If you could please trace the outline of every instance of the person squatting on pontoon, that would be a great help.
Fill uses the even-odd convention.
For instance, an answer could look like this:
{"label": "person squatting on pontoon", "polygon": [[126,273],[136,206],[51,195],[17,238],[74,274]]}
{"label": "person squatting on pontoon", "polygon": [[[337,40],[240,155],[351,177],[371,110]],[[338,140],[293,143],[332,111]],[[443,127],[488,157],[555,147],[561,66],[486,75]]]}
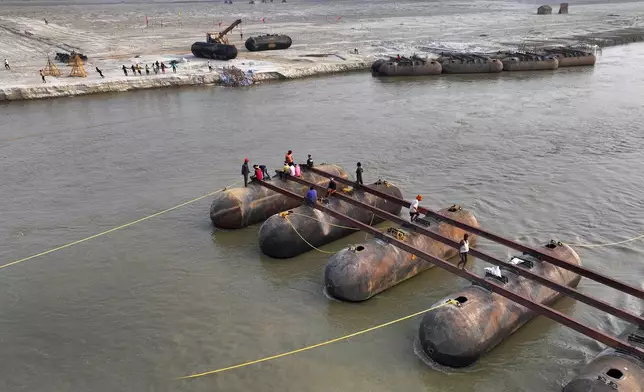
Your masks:
{"label": "person squatting on pontoon", "polygon": [[267,180],[271,180],[271,178],[270,176],[267,168],[266,165],[259,165],[259,167],[261,170],[263,174],[263,177]]}
{"label": "person squatting on pontoon", "polygon": [[289,175],[290,169],[290,167],[287,161],[285,161],[284,164],[283,168],[279,171],[279,175],[281,179],[286,180],[288,175]]}
{"label": "person squatting on pontoon", "polygon": [[263,180],[263,172],[258,165],[254,165],[253,167],[254,171],[254,176],[251,177],[252,180],[257,180],[259,181]]}
{"label": "person squatting on pontoon", "polygon": [[310,206],[314,206],[317,201],[317,191],[316,191],[314,186],[311,186],[306,195],[306,204]]}
{"label": "person squatting on pontoon", "polygon": [[329,198],[328,197],[336,192],[337,186],[333,178],[330,178],[326,193],[325,198]]}

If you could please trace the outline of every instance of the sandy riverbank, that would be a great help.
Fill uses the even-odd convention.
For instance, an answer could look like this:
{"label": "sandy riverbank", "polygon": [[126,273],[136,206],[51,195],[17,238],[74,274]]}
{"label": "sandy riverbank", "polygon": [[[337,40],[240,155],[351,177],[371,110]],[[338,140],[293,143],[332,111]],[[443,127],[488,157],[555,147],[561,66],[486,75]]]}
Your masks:
{"label": "sandy riverbank", "polygon": [[[425,3],[370,3],[368,9],[353,3],[322,4],[300,3],[251,5],[247,4],[118,4],[0,7],[0,56],[10,59],[11,71],[0,69],[0,100],[14,100],[69,96],[115,91],[188,85],[219,84],[222,66],[232,66],[253,71],[259,81],[286,79],[366,69],[374,59],[385,54],[430,53],[437,50],[495,50],[519,45],[566,44],[591,41],[606,46],[642,40],[644,36],[644,3],[629,3],[614,5],[574,5],[570,15],[535,16],[532,5],[490,2],[446,3],[435,9],[428,9]],[[188,51],[192,43],[203,39],[206,31],[220,30],[239,16],[243,20],[242,27],[229,34],[229,38],[239,49],[239,58],[228,62],[213,61],[214,72],[208,71],[206,60],[194,58]],[[70,78],[68,65],[58,63],[63,76],[47,78],[47,83],[42,83],[38,72],[56,52],[76,50],[90,56],[86,67],[88,78]],[[286,51],[251,53],[243,48],[244,40],[252,35],[277,32],[287,34],[294,38],[294,45]],[[180,62],[177,73],[161,75],[125,76],[120,67],[162,61],[168,64],[172,59]],[[96,66],[102,70],[106,78],[101,78],[95,71]],[[360,49],[360,55],[349,54],[354,47]]]}
{"label": "sandy riverbank", "polygon": [[[291,79],[334,73],[355,71],[368,69],[372,61],[368,56],[342,56],[330,55],[312,58],[306,57],[290,59],[282,57],[273,61],[269,59],[255,59],[261,56],[242,56],[228,62],[212,61],[213,71],[208,70],[207,60],[196,58],[190,53],[183,56],[170,55],[144,56],[120,60],[106,59],[99,61],[89,61],[85,67],[89,76],[85,78],[68,77],[71,67],[61,64],[57,64],[62,73],[61,77],[46,77],[46,83],[40,82],[37,70],[30,67],[30,75],[23,75],[22,79],[34,79],[21,83],[12,83],[0,86],[0,100],[21,100],[73,96],[109,92],[121,92],[140,89],[202,85],[221,85],[221,73],[223,67],[235,66],[245,71],[253,71],[255,82]],[[143,69],[142,76],[134,75],[129,69],[127,77],[120,69],[121,65],[140,64],[144,66],[158,60],[168,64],[174,59],[180,62],[175,73],[169,68],[163,73],[155,74],[151,69],[148,75]],[[96,65],[102,70],[105,77],[101,78],[95,70]]]}

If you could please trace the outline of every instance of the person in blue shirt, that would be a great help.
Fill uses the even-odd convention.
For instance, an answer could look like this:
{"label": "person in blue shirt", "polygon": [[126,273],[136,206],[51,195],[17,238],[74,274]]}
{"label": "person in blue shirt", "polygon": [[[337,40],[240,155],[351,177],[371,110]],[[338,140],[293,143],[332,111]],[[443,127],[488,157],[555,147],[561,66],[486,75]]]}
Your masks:
{"label": "person in blue shirt", "polygon": [[317,199],[317,193],[313,186],[311,186],[306,195],[306,203],[311,206],[312,206],[316,203]]}

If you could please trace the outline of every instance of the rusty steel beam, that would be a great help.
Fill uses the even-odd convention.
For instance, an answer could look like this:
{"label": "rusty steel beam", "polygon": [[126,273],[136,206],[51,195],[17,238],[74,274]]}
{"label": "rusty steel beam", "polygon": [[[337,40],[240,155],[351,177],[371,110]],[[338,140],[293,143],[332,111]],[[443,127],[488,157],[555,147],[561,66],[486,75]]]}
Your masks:
{"label": "rusty steel beam", "polygon": [[[644,317],[634,314],[613,306],[608,303],[601,300],[584,294],[574,288],[564,285],[559,284],[538,274],[535,274],[524,268],[507,263],[475,248],[471,248],[469,253],[474,256],[491,264],[505,267],[516,274],[535,281],[543,285],[579,301],[589,305],[638,326],[644,327]],[[336,192],[333,196],[343,201],[358,207],[363,208],[379,216],[384,219],[401,225],[420,234],[424,235],[451,247],[457,249],[461,246],[459,243],[441,235],[439,233],[431,231],[415,223],[411,223],[395,215],[354,199],[340,192]],[[290,177],[289,175],[288,179],[307,186],[314,186],[322,190],[325,188],[297,177]]]}
{"label": "rusty steel beam", "polygon": [[[451,225],[488,239],[508,247],[533,256],[567,270],[640,299],[644,299],[644,292],[643,290],[629,284],[621,282],[599,273],[554,257],[529,246],[521,244],[483,229],[470,226],[457,220],[447,217],[425,207],[420,206],[419,211]],[[411,202],[385,194],[366,185],[358,185],[354,182],[339,178],[334,178],[340,183],[362,189],[367,192],[405,207],[409,206]],[[304,170],[308,170],[331,179],[332,175],[316,168],[307,168],[306,165],[301,165]]]}
{"label": "rusty steel beam", "polygon": [[[313,207],[337,219],[342,220],[361,230],[433,264],[469,281],[476,283],[537,313],[545,316],[580,333],[611,347],[620,349],[638,358],[644,359],[644,350],[635,347],[626,342],[604,333],[591,327],[586,326],[547,306],[534,302],[527,298],[506,289],[498,283],[490,281],[473,274],[466,270],[460,269],[446,261],[421,251],[378,230],[368,225],[316,203]],[[305,202],[304,197],[264,181],[258,181],[261,185],[282,194]]]}

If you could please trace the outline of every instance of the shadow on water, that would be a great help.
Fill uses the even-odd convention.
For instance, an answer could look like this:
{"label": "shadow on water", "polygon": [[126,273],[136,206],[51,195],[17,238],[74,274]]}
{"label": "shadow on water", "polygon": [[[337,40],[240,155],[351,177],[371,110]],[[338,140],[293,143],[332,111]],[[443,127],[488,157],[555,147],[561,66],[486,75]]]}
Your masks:
{"label": "shadow on water", "polygon": [[257,247],[259,229],[261,225],[252,225],[241,229],[227,230],[217,228],[211,225],[212,234],[211,237],[214,245],[225,248],[234,249],[242,247],[248,247],[249,243],[251,243],[253,247]]}

